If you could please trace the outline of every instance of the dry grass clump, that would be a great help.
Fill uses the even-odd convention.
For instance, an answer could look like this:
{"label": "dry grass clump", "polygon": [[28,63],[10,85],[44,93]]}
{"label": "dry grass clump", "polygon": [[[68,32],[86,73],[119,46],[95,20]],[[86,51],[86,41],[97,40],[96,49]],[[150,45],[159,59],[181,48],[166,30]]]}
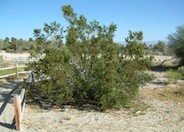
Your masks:
{"label": "dry grass clump", "polygon": [[179,88],[178,90],[174,91],[174,95],[175,94],[184,98],[184,87]]}
{"label": "dry grass clump", "polygon": [[7,83],[7,80],[5,79],[0,79],[0,84],[3,83]]}
{"label": "dry grass clump", "polygon": [[141,91],[140,92],[140,96],[143,98],[154,98],[165,101],[181,102],[184,102],[184,84],[181,84],[177,85],[169,85],[163,88],[164,87],[160,88],[150,89],[145,89]]}
{"label": "dry grass clump", "polygon": [[173,67],[177,65],[178,65],[178,63],[170,61],[165,61],[163,64],[160,60],[159,62],[154,62],[153,61],[152,66],[156,66],[169,67]]}

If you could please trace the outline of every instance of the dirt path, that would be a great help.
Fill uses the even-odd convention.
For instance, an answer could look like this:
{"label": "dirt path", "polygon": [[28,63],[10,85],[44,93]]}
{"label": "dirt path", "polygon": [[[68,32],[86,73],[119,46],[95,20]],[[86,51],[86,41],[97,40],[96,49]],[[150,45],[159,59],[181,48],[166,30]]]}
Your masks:
{"label": "dirt path", "polygon": [[14,113],[13,101],[12,99],[15,92],[18,86],[18,83],[14,82],[10,83],[1,83],[0,86],[0,131],[5,132],[11,131],[15,131]]}

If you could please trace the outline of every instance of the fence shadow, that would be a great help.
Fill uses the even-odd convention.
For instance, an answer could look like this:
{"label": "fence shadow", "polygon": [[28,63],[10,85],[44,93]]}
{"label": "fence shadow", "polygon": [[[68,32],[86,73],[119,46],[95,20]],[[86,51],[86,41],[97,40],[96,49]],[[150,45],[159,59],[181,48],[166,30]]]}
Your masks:
{"label": "fence shadow", "polygon": [[[12,90],[8,93],[0,91],[0,96],[1,96],[4,98],[0,101],[3,101],[3,103],[0,108],[0,116],[1,116],[7,105],[11,100],[13,92],[14,94],[15,92],[19,86],[19,83],[13,83],[9,84],[5,85],[7,84],[3,85],[1,85],[1,87],[5,86],[5,88],[10,89],[10,86],[11,88],[13,84],[13,86]],[[13,119],[12,124],[4,123],[0,122],[0,126],[6,127],[10,129],[14,129],[15,127],[15,119]]]}
{"label": "fence shadow", "polygon": [[12,121],[12,124],[4,123],[0,122],[0,126],[7,127],[5,128],[12,129],[16,129],[15,122],[15,116]]}

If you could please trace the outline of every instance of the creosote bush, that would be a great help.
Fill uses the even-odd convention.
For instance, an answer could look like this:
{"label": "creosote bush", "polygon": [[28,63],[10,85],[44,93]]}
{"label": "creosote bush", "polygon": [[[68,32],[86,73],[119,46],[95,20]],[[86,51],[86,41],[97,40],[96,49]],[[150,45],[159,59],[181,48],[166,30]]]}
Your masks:
{"label": "creosote bush", "polygon": [[[108,26],[101,26],[98,21],[87,22],[87,19],[82,15],[78,17],[74,12],[71,5],[61,7],[65,18],[70,25],[65,29],[55,22],[50,24],[45,24],[44,30],[38,29],[33,30],[37,41],[37,44],[31,52],[31,54],[41,59],[37,62],[29,63],[29,68],[33,70],[36,78],[41,81],[35,83],[36,87],[30,88],[29,92],[32,98],[36,98],[54,105],[60,105],[74,103],[92,102],[103,109],[112,108],[121,108],[127,104],[137,95],[139,86],[151,80],[151,76],[143,72],[151,65],[151,58],[147,57],[146,45],[140,41],[143,39],[143,32],[135,32],[129,31],[129,36],[125,39],[128,45],[119,45],[113,42],[114,33],[117,27],[114,23]],[[48,41],[49,38],[56,38],[52,41],[59,43],[58,47],[54,47],[50,46],[53,42]]]}

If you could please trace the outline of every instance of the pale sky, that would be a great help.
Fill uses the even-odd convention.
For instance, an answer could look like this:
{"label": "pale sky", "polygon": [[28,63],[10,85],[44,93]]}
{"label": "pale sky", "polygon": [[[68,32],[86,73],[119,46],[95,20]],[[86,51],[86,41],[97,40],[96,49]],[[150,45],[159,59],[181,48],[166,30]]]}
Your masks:
{"label": "pale sky", "polygon": [[100,22],[101,25],[105,25],[107,26],[112,23],[117,24],[117,29],[114,40],[117,42],[122,42],[128,35],[128,30],[137,31],[143,31],[144,37],[144,41],[157,41],[159,40],[166,41],[168,35],[173,33],[176,31],[176,27],[184,24],[184,0],[0,0],[0,39],[4,39],[6,37],[14,37],[18,39],[28,39],[33,36],[33,29],[38,28],[42,28],[44,23],[50,23],[54,21],[58,22],[62,26],[66,27],[67,24],[65,19],[63,18],[63,14],[61,10],[61,6],[69,4],[73,7],[75,13],[79,15],[84,15],[88,21],[93,21],[94,19]]}

